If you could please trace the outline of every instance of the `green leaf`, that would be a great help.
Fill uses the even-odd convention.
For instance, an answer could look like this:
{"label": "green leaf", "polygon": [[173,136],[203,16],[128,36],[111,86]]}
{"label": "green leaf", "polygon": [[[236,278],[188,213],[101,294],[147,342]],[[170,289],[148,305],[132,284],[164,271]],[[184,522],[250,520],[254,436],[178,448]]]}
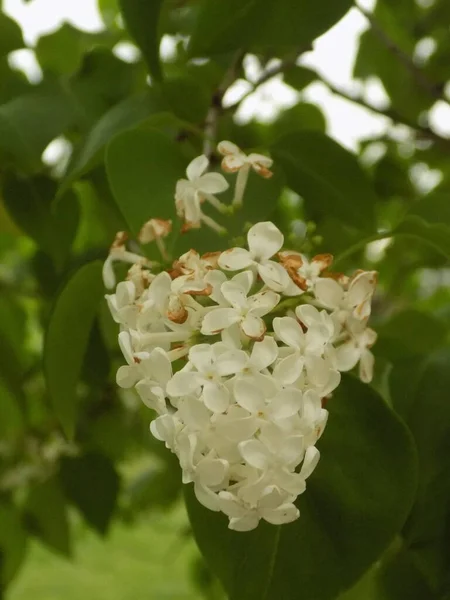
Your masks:
{"label": "green leaf", "polygon": [[282,136],[293,133],[298,130],[318,130],[324,134],[326,129],[326,120],[321,110],[316,105],[300,102],[287,110],[282,111],[278,118],[270,125],[270,143],[278,141]]}
{"label": "green leaf", "polygon": [[50,479],[42,483],[39,483],[31,489],[26,502],[25,509],[29,523],[34,534],[39,538],[51,549],[65,556],[70,556],[71,552],[70,543],[70,534],[66,500],[62,492],[58,481],[54,479]]}
{"label": "green leaf", "polygon": [[404,220],[397,226],[393,233],[396,234],[418,239],[423,241],[440,253],[446,257],[450,257],[450,227],[443,224],[431,224],[422,218],[414,214],[406,215]]}
{"label": "green leaf", "polygon": [[70,438],[73,434],[76,422],[77,387],[93,321],[104,292],[102,280],[102,264],[97,261],[87,264],[80,268],[68,281],[56,300],[51,316],[44,344],[44,366],[47,384],[54,410],[66,433]]}
{"label": "green leaf", "polygon": [[122,133],[113,139],[107,148],[106,157],[106,165],[109,182],[116,202],[134,238],[136,238],[141,227],[149,218],[159,218],[166,219],[175,217],[174,191],[177,179],[184,176],[185,162],[176,143],[157,130],[135,130]]}
{"label": "green leaf", "polygon": [[189,50],[192,56],[200,56],[218,54],[239,49],[273,50],[285,52],[308,48],[314,39],[326,31],[348,11],[352,4],[350,0],[336,0],[325,7],[312,0],[230,0],[226,3],[212,0],[202,0],[197,21],[191,38]]}
{"label": "green leaf", "polygon": [[5,156],[17,162],[21,168],[27,171],[37,171],[41,165],[41,156],[47,145],[56,137],[65,131],[74,120],[74,108],[73,101],[58,86],[49,86],[35,92],[18,97],[0,106],[0,156]]}
{"label": "green leaf", "polygon": [[22,525],[20,514],[14,506],[8,504],[0,503],[0,592],[2,592],[14,577],[21,565],[25,557],[26,547],[26,534]]}
{"label": "green leaf", "polygon": [[20,49],[24,47],[24,43],[20,26],[13,19],[1,12],[0,13],[0,57],[4,56],[15,50]]}
{"label": "green leaf", "polygon": [[221,579],[231,600],[257,600],[273,598],[296,600],[300,597],[317,600],[334,600],[337,594],[352,585],[381,554],[401,527],[410,509],[416,486],[415,452],[408,431],[375,391],[347,375],[329,403],[330,419],[319,445],[322,456],[319,466],[309,481],[305,494],[300,497],[300,519],[294,523],[278,527],[261,522],[256,530],[244,534],[227,530],[227,519],[222,515],[203,508],[194,497],[191,487],[187,488],[187,505],[195,537],[205,558]]}
{"label": "green leaf", "polygon": [[189,122],[196,123],[200,123],[205,119],[210,103],[210,96],[207,85],[191,76],[185,75],[166,80],[163,84],[162,89],[166,101],[176,116]]}
{"label": "green leaf", "polygon": [[413,309],[407,309],[396,314],[385,323],[377,328],[378,339],[374,349],[375,354],[392,360],[411,358],[432,352],[444,343],[447,335],[445,324],[433,315]]}
{"label": "green leaf", "polygon": [[57,183],[46,175],[40,175],[26,178],[10,173],[5,178],[3,193],[5,204],[9,213],[17,225],[39,245],[53,260],[57,268],[61,269],[70,252],[71,246],[75,237],[79,220],[79,208],[75,194],[70,190],[56,201]]}
{"label": "green leaf", "polygon": [[159,46],[161,35],[159,28],[159,21],[162,4],[162,0],[153,0],[149,2],[146,0],[119,0],[119,6],[127,28],[130,34],[142,52],[147,63],[150,73],[158,80],[162,80],[162,75],[159,54]]}
{"label": "green leaf", "polygon": [[112,462],[103,455],[91,452],[77,457],[63,459],[60,472],[60,479],[67,498],[79,509],[86,521],[90,525],[102,536],[106,534],[117,504],[117,500],[120,484],[119,476]]}
{"label": "green leaf", "polygon": [[[450,405],[448,401],[448,391],[450,387],[450,351],[448,347],[431,354],[420,371],[414,387],[408,385],[408,379],[416,373],[404,370],[404,389],[408,396],[407,401],[402,401],[402,414],[414,437],[418,452],[419,462],[419,485],[415,504],[405,527],[404,534],[407,544],[435,590],[448,585],[447,592],[450,591],[450,582],[447,577],[450,572],[450,558],[449,547],[450,533],[448,527],[450,520]],[[397,376],[397,390],[401,389],[400,382]],[[393,405],[398,405],[396,396]]]}
{"label": "green leaf", "polygon": [[65,22],[57,31],[48,35],[40,37],[35,50],[37,58],[43,70],[52,72],[56,74],[69,74],[78,70],[81,64],[84,50],[82,40],[83,33],[69,24]]}
{"label": "green leaf", "polygon": [[317,79],[317,75],[314,70],[304,66],[299,65],[295,65],[284,73],[283,78],[285,83],[293,88],[298,91],[301,91],[305,88],[311,83]]}
{"label": "green leaf", "polygon": [[304,130],[287,135],[275,143],[271,151],[285,172],[288,184],[294,191],[303,196],[308,207],[315,211],[319,210],[324,214],[334,216],[347,225],[369,231],[373,230],[375,225],[374,210],[376,196],[365,174],[359,165],[354,155],[320,132]]}
{"label": "green leaf", "polygon": [[147,91],[135,96],[128,97],[105,113],[89,132],[81,143],[75,150],[68,165],[62,187],[63,191],[74,180],[80,177],[96,164],[100,158],[102,149],[115,135],[133,127],[144,121],[158,108],[159,104],[156,100],[155,96]]}

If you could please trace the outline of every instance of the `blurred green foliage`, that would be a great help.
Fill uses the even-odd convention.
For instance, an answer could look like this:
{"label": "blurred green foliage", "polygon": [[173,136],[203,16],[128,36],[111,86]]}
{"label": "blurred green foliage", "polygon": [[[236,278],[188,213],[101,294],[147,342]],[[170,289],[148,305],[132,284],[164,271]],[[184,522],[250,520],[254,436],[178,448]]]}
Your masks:
{"label": "blurred green foliage", "polygon": [[[98,0],[105,27],[101,33],[87,34],[67,24],[40,39],[33,50],[44,75],[33,84],[8,60],[11,52],[26,47],[18,24],[0,11],[0,597],[35,598],[78,597],[82,594],[101,598],[101,581],[80,583],[69,562],[81,547],[103,555],[99,572],[118,574],[107,578],[111,599],[117,587],[119,598],[194,598],[193,585],[210,600],[222,597],[216,574],[232,600],[416,600],[450,599],[450,381],[450,140],[430,127],[430,112],[437,102],[447,103],[450,56],[448,1],[378,0],[361,39],[353,75],[361,85],[376,78],[390,99],[386,109],[372,108],[391,120],[383,133],[361,142],[358,152],[351,152],[326,135],[326,120],[320,109],[305,100],[303,90],[323,77],[300,62],[316,39],[348,12],[351,1],[243,0],[223,3],[212,0]],[[380,280],[372,324],[379,333],[375,379],[369,388],[347,379],[333,399],[329,429],[319,445],[324,457],[301,504],[302,518],[283,530],[266,524],[250,534],[228,533],[224,519],[201,508],[185,490],[194,535],[207,563],[196,554],[184,517],[171,516],[182,495],[177,460],[148,434],[149,411],[133,396],[115,388],[114,374],[121,362],[116,329],[104,305],[100,267],[117,230],[127,230],[133,238],[149,217],[174,218],[173,188],[191,159],[202,152],[212,108],[217,139],[232,139],[244,149],[269,152],[275,160],[273,180],[250,179],[244,212],[230,219],[230,238],[240,238],[248,223],[271,218],[282,230],[290,248],[316,253],[333,252],[338,270],[377,269]],[[250,53],[262,76],[251,88],[279,73],[297,94],[297,103],[268,123],[255,117],[245,124],[233,118],[238,105],[222,107],[223,94],[238,79],[248,79],[244,57]],[[156,578],[155,560],[164,560],[163,535],[146,526],[151,523],[181,523],[168,537],[175,546],[189,544],[184,560],[195,565],[188,578],[184,565]],[[220,250],[230,242],[201,229],[171,239],[173,252]],[[72,597],[54,573],[58,569],[80,587]],[[116,49],[132,43],[137,56],[127,63]],[[366,99],[331,85],[333,91],[367,107]],[[171,36],[174,52],[165,56],[159,49],[162,36]],[[49,146],[66,148],[56,161],[48,161]],[[27,558],[27,547],[32,547],[23,578],[13,582]],[[418,50],[427,39],[432,53],[424,58]],[[36,577],[41,568],[48,578],[48,590]],[[94,536],[106,536],[112,528],[112,540],[101,544]],[[438,173],[438,183],[429,184],[429,172]],[[48,550],[60,555],[50,563]],[[142,249],[154,259],[154,248]]]}

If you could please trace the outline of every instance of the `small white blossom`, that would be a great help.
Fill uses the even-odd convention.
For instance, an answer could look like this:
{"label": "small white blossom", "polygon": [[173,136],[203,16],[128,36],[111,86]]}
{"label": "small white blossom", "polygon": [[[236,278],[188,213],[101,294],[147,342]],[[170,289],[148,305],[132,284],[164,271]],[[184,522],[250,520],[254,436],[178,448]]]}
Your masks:
{"label": "small white blossom", "polygon": [[287,272],[282,265],[270,259],[279,251],[283,244],[284,240],[283,234],[270,222],[263,222],[257,224],[250,228],[247,237],[249,250],[238,248],[233,248],[222,253],[218,261],[221,268],[232,271],[250,268],[255,268],[261,278],[267,286],[275,291],[280,292],[287,288],[290,284],[290,280]]}

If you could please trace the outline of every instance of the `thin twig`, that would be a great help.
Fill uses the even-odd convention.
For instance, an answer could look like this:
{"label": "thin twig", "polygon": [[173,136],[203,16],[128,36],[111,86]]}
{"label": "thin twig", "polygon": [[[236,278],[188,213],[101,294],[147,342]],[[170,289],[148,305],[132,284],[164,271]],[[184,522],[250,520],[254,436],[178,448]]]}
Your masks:
{"label": "thin twig", "polygon": [[243,101],[256,91],[259,87],[271,79],[280,74],[285,72],[294,67],[298,58],[299,54],[296,54],[285,58],[278,64],[264,71],[256,81],[251,84],[251,88],[237,101],[224,109],[227,111],[233,111],[237,109]]}
{"label": "thin twig", "polygon": [[390,108],[381,109],[365,101],[361,96],[353,94],[336,86],[332,83],[316,72],[317,80],[324,84],[329,90],[335,94],[376,114],[387,118],[398,124],[404,125],[421,134],[424,138],[429,139],[444,145],[450,149],[450,139],[442,137],[429,128],[420,125],[408,119],[396,111]]}
{"label": "thin twig", "polygon": [[204,135],[203,154],[210,158],[214,151],[216,139],[218,120],[223,110],[222,103],[223,97],[225,93],[230,86],[236,79],[238,72],[246,52],[239,52],[236,56],[232,64],[228,70],[219,86],[215,91],[211,100],[211,104],[206,117],[204,125]]}
{"label": "thin twig", "polygon": [[399,47],[396,42],[389,37],[384,30],[373,14],[363,8],[355,0],[354,5],[363,16],[368,20],[373,32],[384,45],[404,66],[412,75],[423,90],[425,90],[432,97],[437,100],[441,100],[450,105],[450,103],[447,99],[444,94],[443,86],[430,81],[421,68],[414,63],[413,58]]}

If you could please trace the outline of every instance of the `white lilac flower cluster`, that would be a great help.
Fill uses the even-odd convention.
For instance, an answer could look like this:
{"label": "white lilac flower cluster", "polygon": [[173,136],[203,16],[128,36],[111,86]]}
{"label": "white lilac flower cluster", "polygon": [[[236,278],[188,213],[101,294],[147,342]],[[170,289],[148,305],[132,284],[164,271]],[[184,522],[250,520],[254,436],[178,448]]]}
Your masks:
{"label": "white lilac flower cluster", "polygon": [[[127,364],[117,371],[117,384],[123,388],[135,388],[143,402],[158,414],[150,426],[152,434],[178,456],[184,483],[193,482],[197,499],[209,509],[226,513],[231,530],[246,531],[256,527],[261,518],[273,524],[289,523],[300,516],[294,501],[305,490],[306,480],[318,464],[319,452],[315,446],[325,427],[328,414],[323,402],[340,383],[340,373],[358,365],[361,379],[367,382],[372,378],[373,356],[369,350],[377,336],[367,325],[376,279],[375,272],[356,272],[351,278],[327,272],[333,257],[319,254],[309,261],[303,254],[283,249],[284,237],[272,222],[260,222],[248,230],[248,249],[238,248],[201,255],[192,249],[173,263],[172,267],[156,274],[149,262],[125,249],[125,235],[119,234],[104,268],[105,284],[114,287],[113,259],[133,263],[126,280],[119,283],[113,294],[106,296],[114,320],[120,325],[119,343]],[[214,194],[225,188],[226,181],[219,173],[204,174],[208,161],[202,156],[187,168],[188,179],[177,182],[176,205],[190,227],[206,222],[200,206],[205,199],[220,208]],[[249,167],[268,177],[271,160],[258,154],[247,157],[228,141],[218,146],[225,155],[224,168],[228,171],[245,170],[236,189],[237,204],[241,203]],[[171,227],[164,220],[152,219],[141,231],[141,241],[163,239]]]}

